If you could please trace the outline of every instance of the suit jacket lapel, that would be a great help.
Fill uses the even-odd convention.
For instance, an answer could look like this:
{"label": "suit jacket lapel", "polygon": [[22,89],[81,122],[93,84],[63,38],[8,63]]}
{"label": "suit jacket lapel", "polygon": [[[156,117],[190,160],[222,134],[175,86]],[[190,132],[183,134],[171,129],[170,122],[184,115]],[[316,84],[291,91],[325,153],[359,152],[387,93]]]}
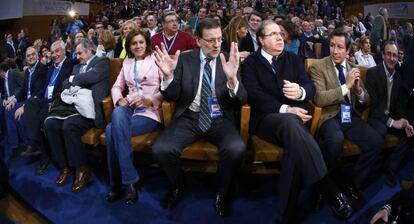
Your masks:
{"label": "suit jacket lapel", "polygon": [[328,75],[328,83],[330,83],[335,86],[339,86],[339,80],[336,74],[336,69],[333,65],[332,61],[330,57],[327,57],[325,60],[327,71],[326,71]]}
{"label": "suit jacket lapel", "polygon": [[200,78],[200,68],[201,64],[199,54],[200,56],[200,50],[198,50],[191,53],[191,60],[188,62],[186,63],[189,63],[190,70],[193,82],[193,98],[196,96],[199,84]]}
{"label": "suit jacket lapel", "polygon": [[217,57],[216,60],[216,67],[215,84],[215,89],[216,95],[220,95],[219,92],[223,91],[223,90],[219,88],[222,87],[226,86],[226,81],[227,79],[225,74],[223,68],[220,58],[221,57]]}

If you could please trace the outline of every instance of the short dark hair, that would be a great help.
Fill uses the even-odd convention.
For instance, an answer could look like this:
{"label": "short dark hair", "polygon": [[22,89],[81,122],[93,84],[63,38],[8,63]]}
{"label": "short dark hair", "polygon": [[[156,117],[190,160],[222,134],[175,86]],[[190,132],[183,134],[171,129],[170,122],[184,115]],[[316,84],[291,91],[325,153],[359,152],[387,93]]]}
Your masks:
{"label": "short dark hair", "polygon": [[221,28],[220,24],[214,19],[210,18],[206,18],[202,20],[196,28],[195,35],[200,38],[202,38],[202,34],[203,30],[209,29],[220,28]]}
{"label": "short dark hair", "polygon": [[[392,40],[386,40],[388,41],[384,41],[381,47],[381,52],[384,53],[385,53],[385,47],[388,45],[393,45],[397,46],[395,42]],[[398,50],[398,47],[397,48]]]}
{"label": "short dark hair", "polygon": [[145,57],[151,54],[152,52],[152,46],[149,33],[139,30],[131,30],[128,34],[126,38],[125,47],[126,52],[129,58],[133,58],[134,56],[134,55],[130,49],[130,47],[132,40],[135,36],[142,35],[144,38],[146,43],[145,56]]}
{"label": "short dark hair", "polygon": [[249,16],[248,20],[250,20],[250,18],[253,14],[254,15],[261,18],[263,21],[264,19],[264,17],[262,13],[258,11],[255,10],[253,11],[252,12]]}
{"label": "short dark hair", "polygon": [[331,40],[334,36],[335,36],[341,37],[342,35],[345,39],[345,42],[346,50],[348,50],[350,49],[352,40],[351,39],[347,32],[345,31],[344,27],[340,27],[335,29],[334,30],[329,36],[329,44]]}

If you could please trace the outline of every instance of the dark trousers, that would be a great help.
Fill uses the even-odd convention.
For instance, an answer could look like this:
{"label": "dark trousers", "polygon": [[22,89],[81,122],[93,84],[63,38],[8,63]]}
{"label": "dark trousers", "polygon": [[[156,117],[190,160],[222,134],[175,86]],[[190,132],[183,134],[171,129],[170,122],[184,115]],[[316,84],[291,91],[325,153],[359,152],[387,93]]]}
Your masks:
{"label": "dark trousers", "polygon": [[[256,130],[256,135],[265,140],[274,144],[282,145],[284,150],[283,158],[281,162],[282,168],[280,185],[281,184],[280,190],[281,200],[280,202],[282,214],[286,212],[285,209],[289,209],[289,203],[293,196],[297,198],[297,195],[292,194],[298,194],[300,189],[293,189],[299,187],[297,175],[301,176],[298,180],[309,186],[315,183],[327,175],[327,168],[319,146],[313,137],[306,128],[300,118],[296,115],[285,113],[275,113],[268,115],[261,121]],[[294,175],[296,171],[298,174]]]}
{"label": "dark trousers", "polygon": [[15,114],[16,110],[22,106],[24,104],[17,102],[14,108],[10,110],[4,110],[5,116],[7,135],[7,146],[11,148],[15,148],[19,146],[19,139],[21,139],[25,145],[28,145],[29,143],[26,133],[24,122],[24,115],[19,118],[21,119],[16,120],[15,118]]}
{"label": "dark trousers", "polygon": [[369,120],[368,118],[368,123],[383,137],[381,138],[385,138],[386,134],[389,133],[398,136],[399,139],[397,144],[395,148],[392,152],[389,158],[388,162],[388,166],[394,171],[398,170],[400,166],[402,161],[406,155],[410,146],[408,137],[403,129],[399,130],[398,129],[388,128],[385,123],[379,120],[374,118],[370,118]]}
{"label": "dark trousers", "polygon": [[370,173],[375,164],[378,160],[383,144],[383,138],[366,122],[356,116],[352,116],[351,124],[342,125],[338,117],[337,117],[326,120],[320,127],[319,134],[323,141],[324,146],[323,148],[324,155],[329,169],[336,168],[337,160],[343,149],[343,143],[345,138],[346,138],[358,146],[361,152],[354,166],[350,176],[355,187],[360,187],[363,182]]}
{"label": "dark trousers", "polygon": [[188,110],[181,116],[173,121],[172,125],[165,130],[163,132],[154,144],[152,150],[154,159],[166,173],[173,187],[177,187],[180,183],[180,177],[179,158],[183,149],[193,143],[198,139],[203,138],[218,147],[220,158],[218,165],[218,189],[219,193],[225,194],[229,193],[234,173],[240,166],[245,154],[245,145],[237,130],[232,122],[225,118],[218,118],[213,120],[210,128],[204,134],[198,126],[198,113]]}
{"label": "dark trousers", "polygon": [[76,115],[63,120],[55,118],[47,118],[44,123],[44,127],[47,138],[51,149],[52,157],[57,163],[60,169],[68,166],[76,168],[86,164],[86,151],[84,145],[81,141],[81,136],[88,130],[94,126],[94,122],[92,119],[88,119],[80,115]]}
{"label": "dark trousers", "polygon": [[34,150],[42,150],[44,155],[47,152],[45,142],[45,137],[41,130],[43,126],[44,121],[47,116],[49,107],[46,99],[42,98],[31,98],[26,101],[25,106],[25,114],[24,112],[25,120],[25,125],[27,136],[29,140],[30,144]]}

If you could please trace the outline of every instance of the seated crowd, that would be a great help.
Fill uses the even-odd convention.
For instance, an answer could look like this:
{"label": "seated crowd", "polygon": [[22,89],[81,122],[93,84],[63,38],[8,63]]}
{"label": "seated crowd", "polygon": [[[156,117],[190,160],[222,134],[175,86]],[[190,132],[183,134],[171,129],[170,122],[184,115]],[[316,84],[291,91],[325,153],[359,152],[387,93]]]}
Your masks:
{"label": "seated crowd", "polygon": [[[336,9],[327,1],[316,1],[311,6],[276,3],[267,5],[226,3],[229,10],[217,3],[196,5],[182,1],[176,5],[164,7],[143,3],[132,5],[126,0],[119,4],[110,4],[93,20],[85,21],[77,15],[66,26],[57,20],[52,21],[49,41],[38,40],[30,44],[23,28],[16,42],[10,32],[5,34],[4,59],[0,66],[2,106],[0,110],[2,134],[7,147],[13,150],[25,146],[21,156],[41,158],[36,171],[41,176],[52,160],[60,171],[55,183],[59,186],[64,185],[73,172],[72,192],[79,192],[87,186],[91,173],[87,161],[87,152],[81,138],[90,128],[105,129],[107,159],[110,181],[110,188],[105,200],[112,202],[125,198],[125,204],[130,205],[138,201],[140,177],[133,163],[131,138],[162,129],[161,133],[152,146],[152,158],[166,174],[171,186],[161,201],[163,207],[173,209],[182,198],[185,175],[180,168],[179,159],[183,149],[199,139],[203,139],[216,146],[220,157],[217,166],[217,195],[213,203],[218,216],[230,216],[234,178],[237,171],[243,164],[249,146],[238,133],[239,109],[247,103],[251,108],[249,132],[270,143],[282,146],[280,201],[280,223],[294,222],[293,208],[297,207],[299,193],[302,186],[312,189],[316,208],[326,199],[334,213],[341,219],[348,219],[356,210],[355,202],[361,199],[361,190],[372,182],[372,177],[382,169],[388,184],[395,187],[398,180],[395,175],[402,166],[409,150],[413,147],[414,123],[414,82],[412,65],[405,62],[413,59],[413,33],[411,24],[390,29],[387,9],[381,8],[377,16],[364,18],[362,12],[346,21],[340,7]],[[361,150],[350,170],[344,171],[340,158],[346,140],[355,144]],[[175,102],[175,109],[171,126],[163,128],[162,101]],[[111,58],[123,58],[122,67],[113,86],[109,86]],[[322,111],[315,136],[308,129],[313,118],[309,106],[321,107]],[[387,134],[394,134],[399,139],[391,153],[384,159],[382,152]],[[106,121],[101,101],[110,94],[114,106],[111,122]],[[314,60],[310,68],[305,68],[305,59],[317,58],[315,50],[317,43],[321,46],[320,59]]]}

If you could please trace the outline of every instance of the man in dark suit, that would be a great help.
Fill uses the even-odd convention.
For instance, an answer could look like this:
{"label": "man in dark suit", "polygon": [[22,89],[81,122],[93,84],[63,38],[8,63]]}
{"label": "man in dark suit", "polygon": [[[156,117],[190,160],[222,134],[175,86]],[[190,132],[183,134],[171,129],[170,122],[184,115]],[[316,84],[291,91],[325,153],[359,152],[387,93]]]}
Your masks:
{"label": "man in dark suit", "polygon": [[[242,71],[243,82],[249,95],[249,102],[252,108],[250,123],[250,132],[271,143],[284,146],[284,157],[282,161],[282,169],[283,169],[281,185],[281,208],[286,207],[288,203],[294,203],[291,198],[293,185],[293,173],[297,169],[303,179],[303,183],[308,186],[313,185],[326,195],[331,203],[333,211],[344,220],[352,215],[353,210],[345,196],[340,192],[338,188],[327,176],[327,169],[319,146],[304,125],[312,116],[303,108],[308,101],[313,98],[315,91],[314,85],[306,73],[299,57],[288,52],[283,52],[284,43],[281,35],[279,26],[272,20],[266,20],[259,27],[257,31],[258,42],[261,48],[246,59],[243,64]],[[285,211],[281,222],[292,221],[290,215],[286,213],[295,211]]]}
{"label": "man in dark suit", "polygon": [[246,36],[242,39],[240,41],[240,51],[245,51],[252,52],[256,51],[259,47],[256,35],[257,28],[258,28],[262,21],[262,16],[259,12],[255,11],[254,10],[248,19],[248,32]]}
{"label": "man in dark suit", "polygon": [[341,178],[342,180],[346,179],[346,189],[351,196],[358,200],[360,196],[358,190],[371,172],[378,159],[383,143],[383,138],[366,122],[362,120],[356,111],[357,107],[361,107],[369,105],[369,95],[360,79],[360,71],[355,65],[348,62],[346,58],[349,53],[351,44],[351,40],[343,28],[337,28],[330,35],[330,56],[324,58],[316,62],[311,66],[310,71],[311,76],[316,88],[316,93],[314,99],[316,105],[323,108],[319,124],[319,135],[323,141],[324,154],[327,165],[330,170],[337,168],[337,160],[343,149],[344,138],[347,138],[358,146],[361,152],[348,178]]}
{"label": "man in dark suit", "polygon": [[[26,133],[24,125],[24,117],[21,116],[24,114],[25,105],[26,101],[30,98],[38,98],[43,96],[41,92],[45,85],[46,81],[46,75],[47,67],[40,62],[38,56],[38,52],[32,47],[28,47],[26,51],[26,63],[28,67],[25,72],[25,76],[22,87],[13,95],[9,97],[6,103],[6,120],[8,132],[8,137],[16,138],[12,141],[15,143],[18,143],[18,137],[21,137],[27,147],[26,151],[21,153],[24,157],[32,152]],[[18,133],[9,133],[9,130],[12,130],[15,125],[17,124]]]}
{"label": "man in dark suit", "polygon": [[13,37],[11,33],[7,32],[5,35],[5,39],[4,48],[5,57],[9,58],[14,59],[16,58],[17,46],[17,45],[13,39]]}
{"label": "man in dark suit", "polygon": [[382,53],[383,63],[380,64],[368,70],[366,78],[366,88],[370,96],[370,110],[368,122],[384,139],[387,132],[393,133],[399,137],[399,141],[397,145],[390,156],[385,173],[387,182],[389,185],[394,186],[397,184],[397,180],[394,174],[398,169],[409,148],[408,135],[412,132],[413,128],[405,116],[402,96],[402,81],[400,73],[396,70],[396,66],[398,57],[398,49],[394,42],[390,41],[386,41]]}
{"label": "man in dark suit", "polygon": [[[0,117],[1,126],[3,137],[7,138],[6,136],[7,132],[5,114],[5,107],[7,102],[9,98],[17,93],[21,87],[23,82],[23,77],[17,69],[12,69],[10,66],[10,61],[13,59],[5,59],[7,60],[0,64],[0,71],[1,83],[0,88],[1,94]],[[9,142],[6,142],[7,146],[13,148],[17,147],[18,144],[16,136],[17,132],[16,125],[10,125],[11,130],[8,131],[14,135],[10,137]]]}
{"label": "man in dark suit", "polygon": [[80,137],[91,128],[96,127],[103,129],[105,124],[101,102],[109,93],[108,80],[110,71],[108,58],[95,56],[96,51],[96,47],[91,40],[83,39],[78,42],[75,49],[79,63],[74,66],[70,77],[62,82],[62,90],[70,89],[70,87],[75,86],[91,90],[93,99],[95,114],[95,119],[88,118],[81,115],[82,111],[77,109],[74,104],[67,104],[63,102],[62,97],[56,97],[48,116],[44,123],[45,132],[47,137],[52,154],[52,158],[56,161],[61,171],[55,182],[59,186],[65,184],[71,172],[71,167],[76,170],[74,181],[71,188],[73,192],[80,192],[87,184],[90,177],[90,171],[87,164],[86,151]]}
{"label": "man in dark suit", "polygon": [[183,149],[198,139],[203,138],[217,146],[220,154],[220,160],[218,164],[218,193],[214,204],[218,215],[225,216],[230,215],[231,201],[230,197],[232,180],[235,171],[241,165],[245,152],[245,145],[235,126],[235,113],[247,100],[247,94],[237,75],[237,71],[239,64],[239,57],[237,47],[233,42],[228,62],[222,54],[219,58],[222,35],[221,29],[216,20],[208,18],[201,21],[196,30],[197,40],[202,49],[181,54],[178,50],[174,57],[169,57],[164,45],[161,50],[156,46],[156,62],[163,73],[163,80],[161,84],[161,91],[166,101],[176,101],[173,124],[163,132],[153,146],[153,158],[167,174],[172,187],[162,200],[162,205],[167,208],[173,208],[180,198],[182,189],[182,175],[179,170],[179,158]]}
{"label": "man in dark suit", "polygon": [[53,65],[48,70],[46,74],[47,85],[44,85],[42,91],[43,95],[40,97],[27,99],[25,106],[26,112],[24,114],[26,123],[25,124],[27,135],[30,141],[30,145],[32,148],[32,152],[26,154],[30,155],[37,154],[41,151],[43,155],[43,159],[36,170],[36,174],[43,174],[49,163],[48,155],[46,155],[46,146],[44,143],[44,136],[41,130],[41,128],[48,113],[52,102],[54,98],[58,97],[62,89],[62,82],[69,77],[72,71],[73,61],[65,57],[65,45],[63,41],[60,40],[53,43],[51,46]]}

